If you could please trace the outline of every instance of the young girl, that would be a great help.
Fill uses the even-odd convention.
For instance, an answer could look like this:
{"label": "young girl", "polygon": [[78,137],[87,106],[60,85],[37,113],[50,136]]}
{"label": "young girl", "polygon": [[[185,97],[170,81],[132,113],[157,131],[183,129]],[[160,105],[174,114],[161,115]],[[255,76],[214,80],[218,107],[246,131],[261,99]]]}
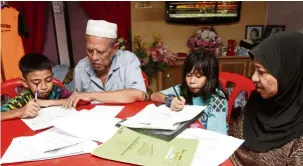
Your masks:
{"label": "young girl", "polygon": [[172,87],[162,91],[153,93],[151,96],[151,100],[158,103],[165,103],[166,106],[170,107],[172,111],[179,111],[183,108],[185,104],[192,105],[196,105],[207,106],[199,120],[206,129],[225,134],[227,134],[228,126],[226,119],[228,112],[228,102],[225,95],[219,88],[219,81],[218,77],[219,73],[218,68],[218,63],[216,57],[211,54],[207,51],[203,51],[190,54],[186,59],[184,63],[183,74],[183,80],[181,85],[176,85],[175,88],[181,100],[178,99],[175,95],[175,93]]}

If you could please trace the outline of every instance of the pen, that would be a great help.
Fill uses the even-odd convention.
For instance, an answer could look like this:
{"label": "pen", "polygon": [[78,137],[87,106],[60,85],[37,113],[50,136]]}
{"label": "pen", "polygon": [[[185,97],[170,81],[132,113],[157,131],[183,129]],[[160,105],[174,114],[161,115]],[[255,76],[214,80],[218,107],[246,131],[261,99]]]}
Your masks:
{"label": "pen", "polygon": [[171,86],[172,86],[175,93],[178,99],[181,101],[181,100],[175,88],[169,75],[168,73],[167,75],[168,79],[170,82]]}
{"label": "pen", "polygon": [[37,101],[38,93],[38,85],[35,91],[35,95],[34,100],[35,103]]}

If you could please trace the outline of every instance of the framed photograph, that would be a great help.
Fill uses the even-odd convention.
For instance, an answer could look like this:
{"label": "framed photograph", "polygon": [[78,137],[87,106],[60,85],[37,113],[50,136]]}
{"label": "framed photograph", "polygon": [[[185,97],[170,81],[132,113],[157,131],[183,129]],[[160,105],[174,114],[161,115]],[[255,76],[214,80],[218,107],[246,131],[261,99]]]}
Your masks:
{"label": "framed photograph", "polygon": [[246,28],[245,35],[245,39],[249,40],[256,41],[262,38],[263,32],[263,25],[247,25]]}
{"label": "framed photograph", "polygon": [[276,33],[283,31],[285,31],[285,25],[266,25],[264,33],[264,36],[262,37],[266,38]]}

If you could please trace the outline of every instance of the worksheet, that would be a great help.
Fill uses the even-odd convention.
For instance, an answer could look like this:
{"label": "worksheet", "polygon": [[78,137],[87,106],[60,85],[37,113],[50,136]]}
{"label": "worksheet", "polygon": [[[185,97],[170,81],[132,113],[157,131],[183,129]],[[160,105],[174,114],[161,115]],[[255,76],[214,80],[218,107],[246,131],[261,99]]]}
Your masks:
{"label": "worksheet", "polygon": [[29,138],[28,141],[32,143],[31,144],[35,145],[36,144],[41,146],[32,146],[38,151],[43,152],[47,152],[74,145],[84,142],[84,139],[81,139],[70,135],[62,131],[57,128],[53,127],[54,128],[51,128],[28,138]]}
{"label": "worksheet", "polygon": [[[18,137],[13,139],[10,145],[4,154],[1,159],[1,164],[6,163],[13,163],[29,161],[43,160],[62,157],[67,156],[77,155],[87,153],[89,153],[98,146],[96,142],[74,138],[62,132],[57,129],[51,129],[47,130],[34,136],[22,137]],[[51,138],[44,138],[48,136]]]}
{"label": "worksheet", "polygon": [[77,112],[77,110],[73,109],[65,109],[59,106],[52,106],[54,107],[41,108],[37,116],[33,118],[29,118],[21,119],[28,127],[34,131],[35,131],[51,127],[53,126],[48,122],[57,118],[67,116]]}
{"label": "worksheet", "polygon": [[169,110],[171,109],[165,106],[166,105],[157,106],[153,104],[149,104],[141,111],[132,117],[128,118],[127,120],[122,122],[121,125],[126,126],[132,128],[136,128],[157,129],[170,130],[174,130],[178,127],[181,122],[188,121],[194,118],[202,112],[206,107],[207,106],[199,106],[185,105],[183,109],[180,111],[176,112]]}
{"label": "worksheet", "polygon": [[191,164],[193,166],[201,166],[199,165],[208,166],[217,166],[221,164],[225,161],[243,144],[244,140],[236,138],[226,135],[207,130],[198,128],[188,128],[178,135],[177,138],[191,139],[195,139],[199,140],[199,144],[195,153],[194,158]]}
{"label": "worksheet", "polygon": [[87,139],[96,141],[104,143],[114,135],[118,129],[115,125],[121,121],[121,119],[117,118],[114,117],[113,114],[109,114],[105,112],[96,112],[92,111],[88,110],[90,111],[80,111],[73,115],[60,118],[58,118],[50,122],[52,125],[61,130],[69,134],[79,138]]}

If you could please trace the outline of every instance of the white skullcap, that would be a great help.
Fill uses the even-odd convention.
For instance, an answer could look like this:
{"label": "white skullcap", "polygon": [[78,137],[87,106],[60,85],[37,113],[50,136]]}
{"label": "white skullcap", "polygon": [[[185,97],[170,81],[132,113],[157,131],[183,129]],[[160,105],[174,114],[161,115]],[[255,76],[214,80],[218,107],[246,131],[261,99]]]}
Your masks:
{"label": "white skullcap", "polygon": [[109,22],[102,20],[88,20],[87,26],[86,29],[86,35],[88,35],[102,37],[116,39],[117,37],[117,24]]}

